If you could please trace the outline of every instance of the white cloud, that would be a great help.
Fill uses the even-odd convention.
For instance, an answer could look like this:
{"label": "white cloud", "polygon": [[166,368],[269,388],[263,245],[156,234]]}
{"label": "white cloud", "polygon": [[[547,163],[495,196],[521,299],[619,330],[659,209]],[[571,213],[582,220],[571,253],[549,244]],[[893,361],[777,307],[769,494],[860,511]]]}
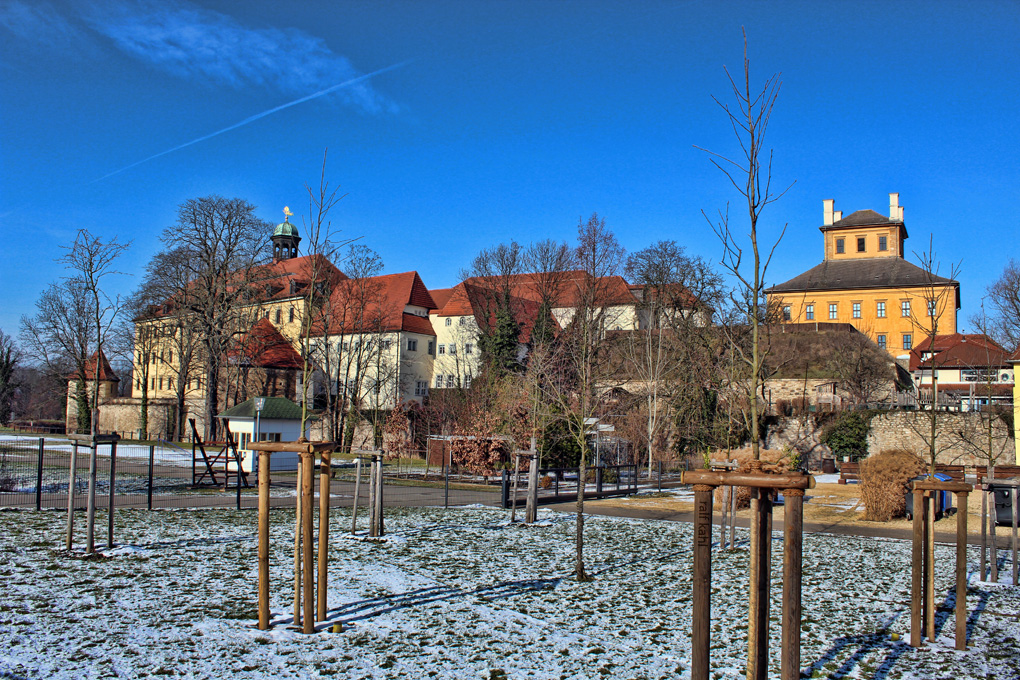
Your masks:
{"label": "white cloud", "polygon": [[75,26],[50,3],[39,0],[28,2],[20,0],[8,0],[0,2],[0,26],[31,44],[65,45],[73,38],[80,38],[83,33]]}
{"label": "white cloud", "polygon": [[[288,94],[307,94],[363,75],[345,57],[332,51],[322,39],[296,29],[254,28],[245,26],[230,16],[186,2],[157,2],[150,0],[112,2],[108,0],[90,7],[82,13],[91,28],[109,39],[120,50],[179,77],[198,79],[235,88],[264,87]],[[395,111],[397,107],[365,81],[337,91],[336,96],[368,112]]]}

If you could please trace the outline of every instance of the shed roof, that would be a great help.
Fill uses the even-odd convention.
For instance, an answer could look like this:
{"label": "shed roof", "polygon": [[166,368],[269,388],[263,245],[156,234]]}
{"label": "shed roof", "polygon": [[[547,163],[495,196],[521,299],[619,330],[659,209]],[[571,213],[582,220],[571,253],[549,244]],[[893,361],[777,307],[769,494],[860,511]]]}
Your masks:
{"label": "shed roof", "polygon": [[[288,399],[280,397],[265,397],[265,403],[260,416],[262,420],[301,420],[301,406]],[[222,412],[216,417],[223,418],[250,418],[254,419],[256,416],[255,397]]]}

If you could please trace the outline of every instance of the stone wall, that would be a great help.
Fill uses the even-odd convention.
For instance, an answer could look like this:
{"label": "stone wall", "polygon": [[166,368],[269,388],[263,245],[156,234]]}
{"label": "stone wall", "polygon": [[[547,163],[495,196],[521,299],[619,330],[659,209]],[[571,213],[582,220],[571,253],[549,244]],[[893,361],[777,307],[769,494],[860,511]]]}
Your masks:
{"label": "stone wall", "polygon": [[[99,410],[99,428],[101,432],[116,432],[126,438],[135,438],[139,436],[141,403],[141,398],[116,398],[101,404]],[[148,437],[168,438],[171,434],[173,414],[175,409],[174,400],[164,399],[150,399],[148,406]]]}
{"label": "stone wall", "polygon": [[[984,463],[988,444],[988,415],[975,412],[938,412],[936,444],[938,464],[976,465]],[[870,420],[871,431],[868,437],[869,455],[892,449],[905,449],[927,458],[929,449],[930,425],[930,411],[891,411],[876,415]],[[807,458],[811,467],[818,467],[822,458],[832,457],[831,450],[819,441],[824,427],[819,426],[813,414],[806,417],[778,418],[770,428],[764,445],[770,449],[780,450],[787,448],[798,451]],[[1014,440],[1010,433],[1008,424],[992,414],[992,443],[1000,464],[1013,464]]]}
{"label": "stone wall", "polygon": [[[971,412],[938,412],[937,417],[937,431],[935,439],[938,463],[948,464],[976,465],[986,462],[988,443],[988,418],[992,419],[992,446],[1000,464],[1013,464],[1014,442],[1006,422],[994,415]],[[877,415],[871,421],[871,432],[868,437],[869,453],[874,453],[892,449],[906,449],[928,458],[931,421],[929,411],[897,411]]]}

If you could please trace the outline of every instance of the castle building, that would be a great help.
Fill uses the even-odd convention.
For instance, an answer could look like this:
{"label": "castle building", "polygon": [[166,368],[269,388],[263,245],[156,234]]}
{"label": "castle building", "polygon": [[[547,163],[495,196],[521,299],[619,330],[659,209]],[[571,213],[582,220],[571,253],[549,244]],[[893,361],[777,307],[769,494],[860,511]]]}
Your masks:
{"label": "castle building", "polygon": [[806,272],[768,290],[769,302],[785,322],[801,323],[824,322],[848,323],[867,335],[880,347],[898,359],[909,360],[910,350],[932,335],[956,334],[957,312],[960,306],[959,283],[906,261],[904,243],[908,236],[899,194],[891,192],[888,217],[873,210],[858,210],[844,218],[841,211],[835,211],[833,199],[823,200],[823,224],[819,227],[823,237],[823,261]]}

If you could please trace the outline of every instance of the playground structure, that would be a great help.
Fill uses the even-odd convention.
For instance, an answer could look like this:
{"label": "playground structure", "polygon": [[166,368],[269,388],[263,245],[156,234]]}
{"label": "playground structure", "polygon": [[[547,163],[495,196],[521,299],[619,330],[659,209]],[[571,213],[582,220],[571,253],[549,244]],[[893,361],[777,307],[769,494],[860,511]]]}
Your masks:
{"label": "playground structure", "polygon": [[804,490],[815,487],[814,478],[803,473],[767,474],[761,471],[761,463],[753,460],[750,472],[704,470],[684,472],[682,482],[693,485],[695,496],[692,647],[691,680],[707,680],[710,676],[709,660],[711,620],[711,560],[713,525],[713,494],[717,486],[751,486],[751,528],[749,578],[750,582],[747,675],[748,680],[765,680],[768,674],[768,637],[772,518],[772,492],[781,491],[785,499],[781,674],[782,680],[798,680],[800,676],[800,657],[803,506]]}
{"label": "playground structure", "polygon": [[73,442],[71,457],[67,504],[66,549],[70,551],[73,546],[73,532],[77,459],[79,447],[90,448],[90,454],[87,511],[87,537],[86,551],[89,555],[95,552],[95,521],[97,474],[98,447],[103,444],[110,444],[110,464],[108,518],[108,534],[107,547],[112,549],[114,534],[115,479],[116,447],[120,438],[117,434],[105,435],[91,434],[93,435],[68,435]]}
{"label": "playground structure", "polygon": [[[199,487],[204,485],[221,486],[224,490],[228,490],[231,474],[235,479],[238,490],[242,484],[246,488],[250,487],[247,473],[243,469],[242,460],[238,447],[229,428],[224,428],[226,440],[222,442],[204,442],[197,429],[195,418],[190,418],[189,422],[192,433],[192,486]],[[200,453],[203,465],[199,473],[198,457]],[[218,473],[222,478],[222,484],[217,475]],[[212,450],[219,447],[219,451]]]}

